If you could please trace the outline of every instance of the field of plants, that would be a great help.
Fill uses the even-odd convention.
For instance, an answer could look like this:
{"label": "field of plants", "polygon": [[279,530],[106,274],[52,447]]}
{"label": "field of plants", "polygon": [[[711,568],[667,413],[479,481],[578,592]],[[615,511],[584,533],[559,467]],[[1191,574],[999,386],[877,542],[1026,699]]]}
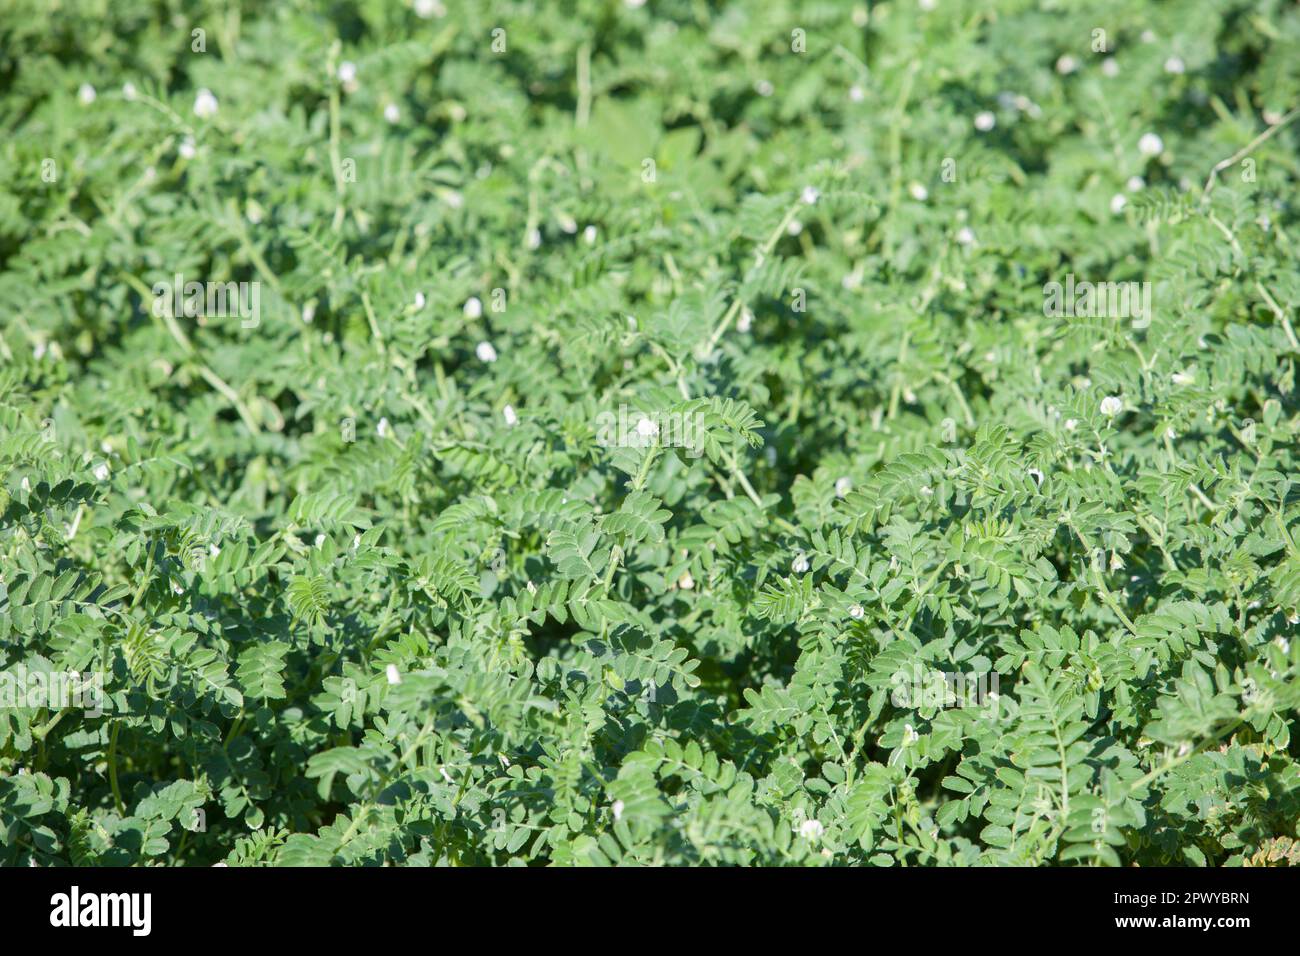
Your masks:
{"label": "field of plants", "polygon": [[738,865],[761,866],[1273,866],[1300,863],[1300,584],[1299,207],[1300,7],[1282,0],[892,0],[242,0],[9,0],[0,7],[0,864],[15,866]]}

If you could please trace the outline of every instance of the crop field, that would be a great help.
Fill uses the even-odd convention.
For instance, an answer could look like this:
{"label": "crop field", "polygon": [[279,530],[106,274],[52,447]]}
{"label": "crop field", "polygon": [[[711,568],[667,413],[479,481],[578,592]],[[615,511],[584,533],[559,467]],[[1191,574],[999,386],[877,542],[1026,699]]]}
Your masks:
{"label": "crop field", "polygon": [[1300,865],[1300,398],[1295,391],[1300,348],[1300,6],[1280,0],[893,0],[0,0],[0,864],[8,866],[375,866],[1244,867]]}

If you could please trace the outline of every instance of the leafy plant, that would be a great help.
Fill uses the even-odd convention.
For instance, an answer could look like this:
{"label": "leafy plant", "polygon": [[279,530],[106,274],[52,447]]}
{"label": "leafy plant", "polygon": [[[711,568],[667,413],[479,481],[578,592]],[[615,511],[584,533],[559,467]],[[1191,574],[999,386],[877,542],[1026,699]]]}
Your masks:
{"label": "leafy plant", "polygon": [[20,0],[0,20],[0,862],[12,865],[687,865],[1286,865],[1297,858],[1300,574],[1295,250],[1300,10],[1271,0],[1091,4],[688,2],[234,4],[156,0],[77,5],[55,18]]}

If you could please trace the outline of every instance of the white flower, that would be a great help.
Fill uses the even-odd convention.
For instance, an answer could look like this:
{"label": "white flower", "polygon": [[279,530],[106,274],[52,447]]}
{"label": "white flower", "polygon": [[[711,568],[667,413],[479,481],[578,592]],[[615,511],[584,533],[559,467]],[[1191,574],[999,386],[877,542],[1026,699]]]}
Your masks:
{"label": "white flower", "polygon": [[452,209],[461,209],[464,203],[463,195],[458,191],[449,189],[443,197],[444,202]]}
{"label": "white flower", "polygon": [[741,313],[737,321],[737,328],[740,333],[749,333],[752,327],[754,317],[752,311],[746,307],[742,309]]}
{"label": "white flower", "polygon": [[1137,192],[1141,190],[1145,187],[1145,180],[1140,176],[1134,175],[1127,180],[1126,187],[1130,192]]}
{"label": "white flower", "polygon": [[920,488],[920,494],[924,497],[928,498],[933,496],[933,489],[927,485]]}
{"label": "white flower", "polygon": [[377,433],[380,438],[388,438],[391,434],[391,427],[386,417],[381,417],[377,425]]}
{"label": "white flower", "polygon": [[791,569],[792,573],[799,574],[806,573],[809,569],[810,565],[808,559],[801,550],[796,555],[791,565]]}
{"label": "white flower", "polygon": [[1109,417],[1113,417],[1119,414],[1123,408],[1123,402],[1118,396],[1107,396],[1100,402],[1100,409],[1103,414]]}
{"label": "white flower", "polygon": [[973,245],[975,241],[975,236],[972,230],[968,227],[963,227],[956,233],[956,240],[959,244],[967,246]]}
{"label": "white flower", "polygon": [[310,324],[313,322],[316,309],[315,303],[306,303],[302,309],[302,319],[306,324]]}
{"label": "white flower", "polygon": [[100,481],[104,481],[108,479],[110,473],[110,469],[106,463],[101,462],[94,467],[93,472],[96,479]]}
{"label": "white flower", "polygon": [[125,99],[129,101],[135,100],[137,93],[136,88],[132,82],[128,82],[123,85],[122,92]]}
{"label": "white flower", "polygon": [[1101,66],[1101,70],[1104,75],[1108,77],[1116,77],[1120,71],[1117,60],[1113,57],[1108,57],[1103,62]]}
{"label": "white flower", "polygon": [[1117,552],[1112,552],[1109,562],[1109,567],[1111,571],[1118,571],[1124,569],[1124,562]]}
{"label": "white flower", "polygon": [[1164,148],[1162,139],[1157,133],[1149,132],[1142,135],[1139,140],[1138,147],[1140,153],[1145,156],[1156,156],[1162,153]]}
{"label": "white flower", "polygon": [[344,61],[339,65],[337,73],[339,80],[345,85],[354,83],[356,79],[357,69],[355,63],[348,61]]}
{"label": "white flower", "polygon": [[180,595],[184,593],[184,588],[179,582],[173,581],[171,584],[171,589],[175,594]]}
{"label": "white flower", "polygon": [[836,496],[843,499],[852,489],[852,480],[847,476],[842,476],[836,480],[834,488]]}
{"label": "white flower", "polygon": [[1195,372],[1180,372],[1172,374],[1172,380],[1175,384],[1182,385],[1189,385],[1193,383],[1195,379]]}
{"label": "white flower", "polygon": [[195,115],[202,119],[210,118],[218,112],[218,101],[209,89],[203,88],[198,91],[193,108]]}
{"label": "white flower", "polygon": [[615,821],[620,820],[626,806],[622,800],[615,800],[611,807],[611,808]]}
{"label": "white flower", "polygon": [[855,603],[849,607],[848,612],[850,617],[855,620],[859,620],[864,617],[865,611],[861,605]]}
{"label": "white flower", "polygon": [[774,88],[772,84],[768,80],[764,79],[757,81],[754,85],[755,91],[761,96],[766,97],[772,95]]}
{"label": "white flower", "polygon": [[1181,58],[1175,55],[1167,58],[1164,64],[1164,69],[1166,73],[1178,75],[1185,73],[1185,63]]}
{"label": "white flower", "polygon": [[690,590],[694,588],[695,583],[693,578],[689,571],[682,574],[677,583],[679,588],[683,590]]}
{"label": "white flower", "polygon": [[355,533],[351,548],[354,552],[358,549],[361,542],[361,537],[360,533]]}
{"label": "white flower", "polygon": [[322,547],[326,540],[326,535],[323,533],[318,533],[314,540],[314,546],[318,548]]}
{"label": "white flower", "polygon": [[976,129],[982,132],[987,132],[993,129],[996,124],[996,117],[991,111],[982,111],[975,116],[974,121],[974,125]]}
{"label": "white flower", "polygon": [[655,436],[659,434],[660,428],[657,423],[646,417],[641,417],[636,424],[636,430],[639,435],[647,438]]}
{"label": "white flower", "polygon": [[215,544],[210,544],[209,549],[209,556],[215,557],[219,555],[221,549]]}
{"label": "white flower", "polygon": [[481,361],[489,363],[496,361],[498,356],[496,350],[490,342],[482,341],[476,347],[476,355]]}
{"label": "white flower", "polygon": [[473,319],[481,317],[483,310],[481,301],[476,297],[471,297],[463,304],[463,312],[466,317]]}
{"label": "white flower", "polygon": [[402,677],[396,665],[389,663],[386,668],[386,677],[388,685],[397,685],[402,683]]}
{"label": "white flower", "polygon": [[1078,419],[1071,418],[1064,421],[1064,427],[1066,431],[1074,431],[1078,424]]}
{"label": "white flower", "polygon": [[1065,54],[1058,58],[1054,67],[1059,74],[1066,75],[1076,72],[1079,66],[1079,62],[1073,55]]}
{"label": "white flower", "polygon": [[928,197],[928,190],[921,184],[914,182],[909,186],[909,191],[912,197],[917,201],[924,202]]}
{"label": "white flower", "polygon": [[506,404],[503,409],[503,416],[507,425],[512,427],[518,423],[518,417],[512,405]]}
{"label": "white flower", "polygon": [[535,250],[541,246],[541,231],[537,228],[533,228],[528,231],[526,242],[527,248],[531,250]]}
{"label": "white flower", "polygon": [[441,17],[445,15],[446,11],[440,0],[414,0],[413,7],[414,12],[420,17],[424,19],[428,19],[434,17]]}
{"label": "white flower", "polygon": [[196,146],[193,139],[188,137],[181,142],[178,148],[178,152],[181,157],[187,160],[193,159],[196,154]]}
{"label": "white flower", "polygon": [[855,84],[849,88],[849,97],[852,102],[859,103],[865,99],[865,91],[859,86]]}
{"label": "white flower", "polygon": [[90,83],[83,83],[78,90],[78,99],[84,105],[89,105],[95,102],[97,94],[95,88]]}
{"label": "white flower", "polygon": [[1123,194],[1117,193],[1111,198],[1109,206],[1111,213],[1117,215],[1123,211],[1127,204],[1127,199]]}
{"label": "white flower", "polygon": [[416,310],[419,310],[425,307],[427,300],[425,295],[423,292],[417,291],[414,297],[413,303]]}
{"label": "white flower", "polygon": [[808,205],[815,205],[820,197],[820,191],[812,186],[805,186],[801,193],[801,200]]}
{"label": "white flower", "polygon": [[28,477],[24,476],[21,481],[20,485],[21,489],[24,493],[28,493],[31,491],[31,487],[30,482]]}
{"label": "white flower", "polygon": [[638,9],[644,6],[646,0],[624,0],[624,5],[631,9]]}
{"label": "white flower", "polygon": [[787,233],[791,236],[798,236],[802,231],[802,224],[797,220],[792,220],[787,227]]}
{"label": "white flower", "polygon": [[587,244],[594,244],[597,237],[597,230],[595,226],[589,225],[584,230],[583,237]]}
{"label": "white flower", "polygon": [[802,822],[799,827],[799,834],[802,838],[814,841],[818,840],[823,834],[825,830],[824,826],[816,819],[809,819]]}
{"label": "white flower", "polygon": [[1148,44],[1155,41],[1156,37],[1154,32],[1148,29],[1139,34],[1141,42]]}
{"label": "white flower", "polygon": [[919,733],[913,728],[911,724],[905,724],[902,742],[902,746],[906,747],[919,740]]}
{"label": "white flower", "polygon": [[395,103],[390,103],[384,107],[383,115],[386,121],[391,124],[395,124],[399,122],[400,118],[400,109]]}

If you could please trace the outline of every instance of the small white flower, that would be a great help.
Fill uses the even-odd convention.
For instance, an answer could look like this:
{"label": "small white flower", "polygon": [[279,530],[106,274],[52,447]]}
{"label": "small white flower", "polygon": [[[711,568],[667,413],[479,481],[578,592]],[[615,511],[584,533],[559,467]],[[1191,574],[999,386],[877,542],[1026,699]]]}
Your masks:
{"label": "small white flower", "polygon": [[1154,32],[1148,29],[1143,31],[1140,35],[1141,42],[1148,44],[1154,42],[1156,36]]}
{"label": "small white flower", "polygon": [[847,476],[842,476],[836,480],[834,488],[837,498],[843,498],[852,490],[852,480]]}
{"label": "small white flower", "polygon": [[1179,56],[1171,56],[1164,62],[1164,69],[1166,73],[1178,75],[1185,73],[1185,63]]}
{"label": "small white flower", "polygon": [[122,92],[125,99],[129,101],[134,101],[137,95],[137,90],[133,83],[128,82],[123,85]]}
{"label": "small white flower", "polygon": [[399,107],[395,103],[390,103],[384,107],[383,115],[386,121],[391,124],[395,124],[399,122],[401,116]]}
{"label": "small white flower", "polygon": [[910,723],[904,725],[904,731],[901,745],[905,747],[911,745],[919,740],[919,734]]}
{"label": "small white flower", "polygon": [[377,433],[380,438],[387,439],[391,434],[391,427],[386,417],[381,417],[377,425]]}
{"label": "small white flower", "polygon": [[920,202],[924,202],[928,197],[928,191],[924,186],[919,183],[913,182],[909,187],[909,192],[914,199]]}
{"label": "small white flower", "polygon": [[683,590],[690,590],[694,588],[695,584],[694,579],[688,570],[682,574],[677,583],[679,588]]}
{"label": "small white flower", "polygon": [[975,244],[975,235],[969,227],[963,227],[956,233],[956,240],[960,245],[969,246]]}
{"label": "small white flower", "polygon": [[864,101],[865,97],[865,91],[859,86],[855,84],[849,88],[849,97],[852,102],[859,103]]}
{"label": "small white flower", "polygon": [[83,83],[78,90],[78,99],[84,105],[89,105],[95,102],[97,93],[94,86],[88,83]]}
{"label": "small white flower", "polygon": [[639,9],[645,5],[646,0],[624,0],[624,4],[630,9]]}
{"label": "small white flower", "polygon": [[865,614],[864,608],[859,604],[855,603],[849,607],[848,612],[850,617],[855,620],[859,620],[863,618]]}
{"label": "small white flower", "polygon": [[1176,384],[1185,386],[1192,384],[1195,380],[1195,376],[1194,372],[1180,372],[1172,374],[1172,381]]}
{"label": "small white flower", "polygon": [[1107,57],[1101,65],[1101,70],[1104,75],[1112,78],[1118,75],[1120,71],[1117,60],[1113,57]]}
{"label": "small white flower", "polygon": [[210,544],[209,549],[209,556],[215,557],[219,555],[221,550],[216,544]]}
{"label": "small white flower", "polygon": [[812,186],[805,186],[801,193],[801,198],[802,202],[808,205],[815,205],[820,197],[820,191],[816,188]]}
{"label": "small white flower", "polygon": [[1109,206],[1111,213],[1117,215],[1122,212],[1127,205],[1127,199],[1123,194],[1117,193],[1111,198]]}
{"label": "small white flower", "polygon": [[348,61],[344,61],[338,67],[337,74],[340,81],[345,85],[354,83],[357,75],[357,68],[354,62]]}
{"label": "small white flower", "polygon": [[386,677],[388,685],[397,685],[402,683],[402,677],[396,665],[389,663],[386,668]]}
{"label": "small white flower", "polygon": [[1112,552],[1109,562],[1109,569],[1112,571],[1118,571],[1124,569],[1124,561],[1117,552]]}
{"label": "small white flower", "polygon": [[593,245],[597,237],[597,231],[596,227],[592,225],[588,225],[584,230],[583,237],[587,244]]}
{"label": "small white flower", "polygon": [[446,11],[440,0],[414,0],[413,7],[414,12],[422,19],[429,19],[433,17],[441,17],[445,15]]}
{"label": "small white flower", "polygon": [[507,425],[512,427],[518,423],[518,417],[512,405],[506,404],[503,409],[503,416]]}
{"label": "small white flower", "polygon": [[1074,418],[1069,418],[1064,423],[1064,429],[1071,432],[1077,428],[1078,420]]}
{"label": "small white flower", "polygon": [[496,350],[490,342],[482,341],[476,347],[476,355],[481,361],[489,363],[497,361],[498,356]]}
{"label": "small white flower", "polygon": [[803,838],[812,841],[818,840],[824,833],[825,828],[817,819],[808,819],[801,823],[799,829],[799,835]]}
{"label": "small white flower", "polygon": [[791,571],[795,574],[802,574],[807,572],[810,566],[809,561],[802,551],[799,551],[791,564]]}
{"label": "small white flower", "polygon": [[1129,192],[1137,192],[1141,190],[1145,187],[1145,180],[1140,176],[1134,175],[1127,180],[1126,187]]}
{"label": "small white flower", "polygon": [[196,146],[193,139],[188,137],[181,142],[178,148],[179,155],[186,160],[190,160],[194,158],[196,154]]}
{"label": "small white flower", "polygon": [[306,324],[310,324],[313,322],[316,309],[315,303],[311,303],[309,302],[302,307],[302,319]]}
{"label": "small white flower", "polygon": [[209,89],[203,88],[198,91],[193,108],[195,115],[202,119],[210,118],[218,112],[218,101]]}
{"label": "small white flower", "polygon": [[1156,156],[1162,153],[1164,148],[1162,139],[1157,133],[1149,132],[1142,135],[1138,143],[1139,152],[1143,155],[1149,157]]}
{"label": "small white flower", "polygon": [[643,418],[636,423],[636,433],[643,438],[652,438],[659,433],[659,426],[657,422],[653,422],[647,418]]}
{"label": "small white flower", "polygon": [[615,821],[620,820],[624,811],[625,805],[622,800],[615,800],[611,807],[611,808]]}
{"label": "small white flower", "polygon": [[974,125],[976,129],[982,132],[987,132],[993,129],[996,124],[996,117],[991,111],[982,111],[975,116],[974,121]]}
{"label": "small white flower", "polygon": [[801,233],[803,228],[801,223],[797,220],[792,220],[787,227],[787,233],[791,236],[797,236]]}
{"label": "small white flower", "polygon": [[110,470],[107,463],[101,462],[94,467],[93,472],[96,479],[103,482],[109,478]]}
{"label": "small white flower", "polygon": [[361,541],[361,533],[355,533],[351,548],[354,552],[359,548]]}
{"label": "small white flower", "polygon": [[171,589],[174,594],[180,595],[184,593],[184,588],[179,582],[173,581],[171,584]]}
{"label": "small white flower", "polygon": [[1168,427],[1165,432],[1164,435],[1165,438],[1171,441],[1176,439],[1177,435],[1175,431],[1172,427]]}
{"label": "small white flower", "polygon": [[528,231],[526,242],[527,248],[531,250],[535,250],[541,246],[541,231],[537,228],[533,228]]}
{"label": "small white flower", "polygon": [[933,489],[927,485],[920,488],[920,494],[924,497],[928,498],[933,496]]}
{"label": "small white flower", "polygon": [[1118,396],[1107,396],[1100,402],[1100,409],[1103,414],[1109,417],[1113,417],[1119,414],[1123,408],[1123,402]]}
{"label": "small white flower", "polygon": [[465,301],[463,308],[463,313],[467,318],[476,319],[482,316],[483,310],[481,301],[476,297],[471,297]]}
{"label": "small white flower", "polygon": [[757,81],[754,85],[755,91],[761,96],[766,97],[771,96],[774,91],[773,84],[764,79]]}
{"label": "small white flower", "polygon": [[1071,74],[1077,71],[1079,67],[1079,62],[1073,55],[1065,54],[1058,58],[1055,65],[1056,73],[1063,75]]}
{"label": "small white flower", "polygon": [[464,201],[463,195],[458,191],[449,189],[443,197],[443,200],[450,209],[459,209],[463,207]]}
{"label": "small white flower", "polygon": [[326,540],[326,535],[323,533],[318,533],[314,540],[314,546],[318,548],[322,547]]}
{"label": "small white flower", "polygon": [[427,300],[425,295],[423,292],[417,291],[414,297],[413,303],[416,310],[420,310],[425,307]]}
{"label": "small white flower", "polygon": [[737,322],[737,328],[740,333],[749,333],[751,329],[754,318],[752,311],[747,308],[743,308]]}

